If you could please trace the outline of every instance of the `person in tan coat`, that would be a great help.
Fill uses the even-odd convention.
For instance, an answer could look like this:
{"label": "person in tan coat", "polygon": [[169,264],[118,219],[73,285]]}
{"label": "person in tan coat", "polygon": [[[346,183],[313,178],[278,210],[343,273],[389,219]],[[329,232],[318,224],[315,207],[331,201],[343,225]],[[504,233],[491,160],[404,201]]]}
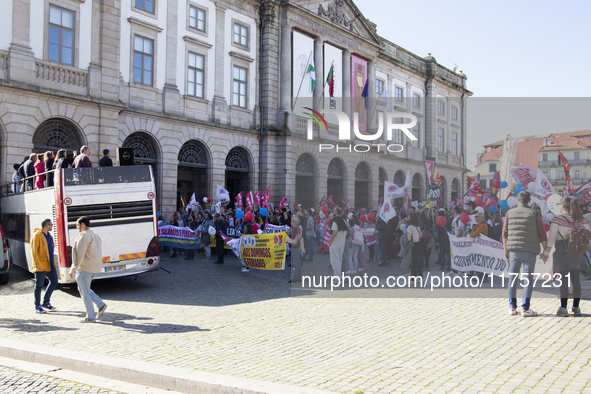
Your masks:
{"label": "person in tan coat", "polygon": [[[35,312],[41,314],[46,312],[45,309],[52,310],[57,309],[50,304],[51,296],[56,287],[58,280],[57,271],[54,264],[54,244],[53,239],[50,233],[53,225],[51,219],[45,219],[41,225],[41,229],[38,228],[34,229],[34,234],[30,240],[30,246],[32,258],[32,270],[34,274],[35,282],[34,292],[35,304]],[[41,293],[46,276],[49,281],[44,297],[42,305],[41,303]]]}
{"label": "person in tan coat", "polygon": [[[102,267],[102,242],[99,236],[90,229],[90,220],[85,216],[78,218],[76,226],[80,232],[74,243],[72,250],[72,266],[70,272],[70,277],[75,276],[79,292],[84,303],[86,311],[86,317],[80,323],[94,322],[103,315],[107,307],[103,300],[94,293],[90,287],[93,278],[95,274],[100,272]],[[95,313],[93,303],[97,305],[98,309],[98,314]]]}

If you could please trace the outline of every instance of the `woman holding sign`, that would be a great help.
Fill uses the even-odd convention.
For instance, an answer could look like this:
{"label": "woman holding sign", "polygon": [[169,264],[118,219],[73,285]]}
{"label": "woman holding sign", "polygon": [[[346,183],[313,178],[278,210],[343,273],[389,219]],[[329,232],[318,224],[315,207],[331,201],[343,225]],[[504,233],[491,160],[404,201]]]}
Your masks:
{"label": "woman holding sign", "polygon": [[287,243],[289,243],[291,247],[291,261],[292,273],[290,283],[293,281],[301,281],[301,251],[300,247],[302,243],[303,243],[299,226],[299,219],[296,215],[291,221],[291,229],[292,227],[291,235],[287,237]]}

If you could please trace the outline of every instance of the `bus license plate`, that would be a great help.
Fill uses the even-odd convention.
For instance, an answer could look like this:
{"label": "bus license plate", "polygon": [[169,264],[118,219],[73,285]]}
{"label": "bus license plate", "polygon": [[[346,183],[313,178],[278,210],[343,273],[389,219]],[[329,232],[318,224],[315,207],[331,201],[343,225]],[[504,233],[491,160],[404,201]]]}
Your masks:
{"label": "bus license plate", "polygon": [[104,268],[105,272],[112,272],[121,271],[126,269],[126,266],[124,265],[119,265],[117,266],[112,266]]}

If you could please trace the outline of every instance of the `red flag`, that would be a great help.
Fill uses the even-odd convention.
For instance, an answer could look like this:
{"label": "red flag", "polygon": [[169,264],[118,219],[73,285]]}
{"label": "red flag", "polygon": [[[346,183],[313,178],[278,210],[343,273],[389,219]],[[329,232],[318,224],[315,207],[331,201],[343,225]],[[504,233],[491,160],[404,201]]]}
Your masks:
{"label": "red flag", "polygon": [[330,203],[334,208],[337,205],[337,203],[336,205],[333,199],[331,194],[328,198],[328,203]]}
{"label": "red flag", "polygon": [[325,194],[320,201],[319,204],[322,207],[327,205],[327,199]]}
{"label": "red flag", "polygon": [[255,196],[255,201],[257,206],[261,207],[261,195],[260,191],[256,191]]}
{"label": "red flag", "polygon": [[246,198],[246,208],[247,212],[253,210],[253,198],[252,191],[251,191],[247,193]]}
{"label": "red flag", "polygon": [[236,197],[236,208],[242,208],[243,206],[243,201],[242,190]]}
{"label": "red flag", "polygon": [[284,207],[287,202],[287,196],[286,198],[285,194],[280,202],[279,207],[282,208]]}
{"label": "red flag", "polygon": [[268,209],[270,200],[270,186],[269,186],[266,191],[262,198],[261,203],[262,207]]}
{"label": "red flag", "polygon": [[566,190],[568,191],[568,195],[574,193],[575,189],[570,176],[571,165],[570,164],[563,154],[559,150],[558,152],[562,163],[565,174],[566,184]]}

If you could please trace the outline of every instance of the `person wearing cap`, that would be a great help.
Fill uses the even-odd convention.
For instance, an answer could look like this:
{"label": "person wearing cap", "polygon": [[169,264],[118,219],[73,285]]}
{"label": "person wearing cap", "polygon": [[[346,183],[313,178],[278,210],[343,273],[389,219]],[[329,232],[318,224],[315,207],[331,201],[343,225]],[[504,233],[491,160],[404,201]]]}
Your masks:
{"label": "person wearing cap", "polygon": [[477,238],[481,234],[488,236],[488,226],[485,220],[485,215],[483,207],[477,207],[475,210],[475,219],[477,224],[473,226],[473,227],[470,233],[470,237]]}
{"label": "person wearing cap", "polygon": [[535,316],[539,314],[530,308],[530,304],[534,281],[532,275],[535,269],[536,257],[540,252],[540,243],[543,250],[546,246],[547,238],[540,213],[528,206],[531,199],[530,192],[523,191],[518,194],[518,206],[509,210],[506,215],[503,227],[502,237],[505,253],[505,257],[509,262],[509,271],[514,277],[519,274],[522,266],[524,273],[516,280],[509,280],[508,284],[510,311],[510,315],[517,315],[516,283],[524,283],[525,285],[522,303],[521,317]]}

